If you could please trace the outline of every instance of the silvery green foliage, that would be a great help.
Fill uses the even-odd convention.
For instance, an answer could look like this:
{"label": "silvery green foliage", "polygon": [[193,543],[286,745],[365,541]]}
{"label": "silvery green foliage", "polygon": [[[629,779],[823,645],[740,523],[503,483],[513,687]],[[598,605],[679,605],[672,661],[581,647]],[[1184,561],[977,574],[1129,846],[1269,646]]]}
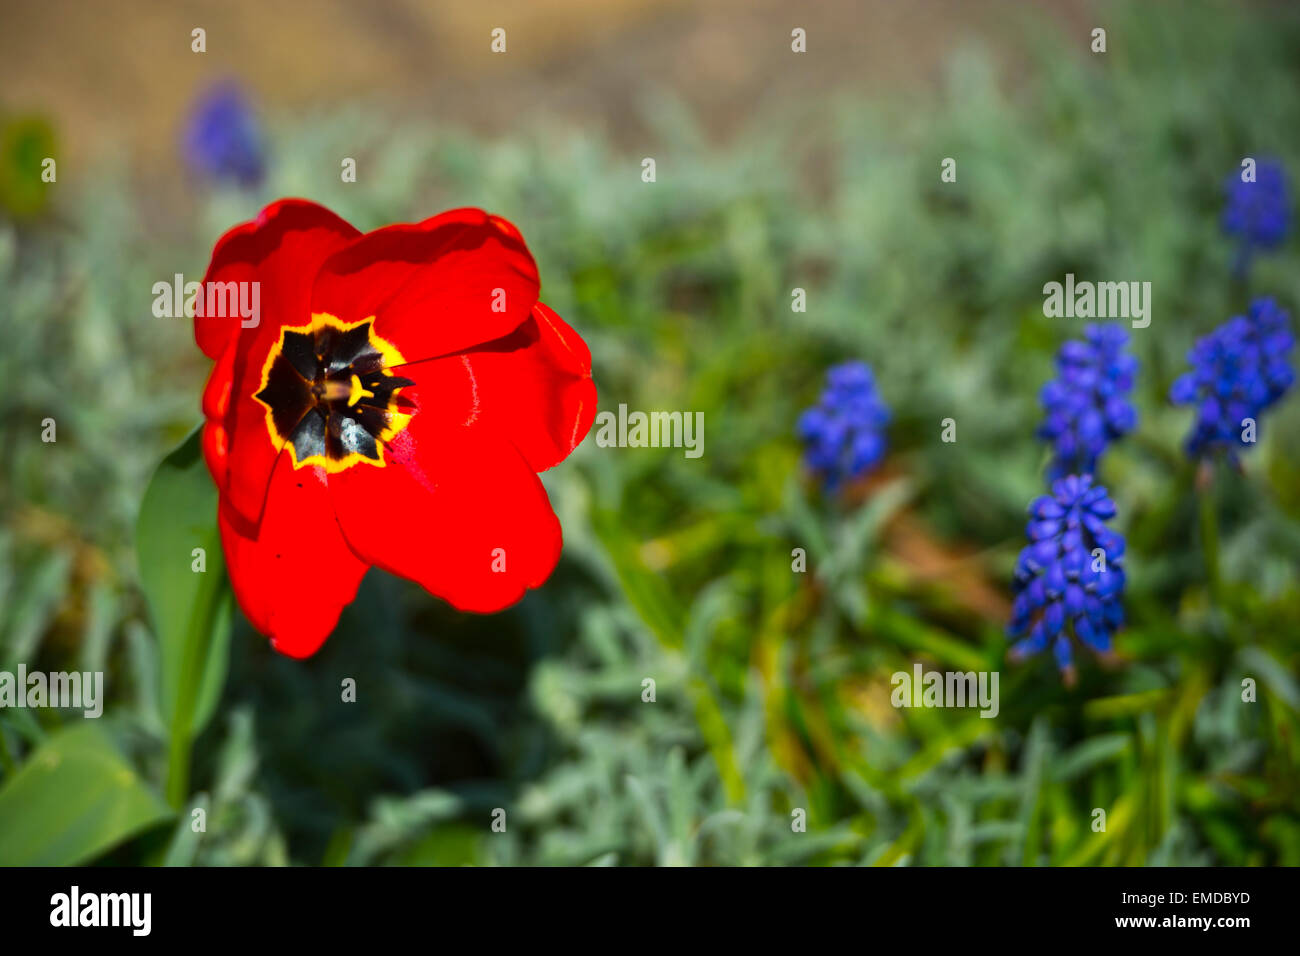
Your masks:
{"label": "silvery green foliage", "polygon": [[[173,215],[131,190],[129,170],[102,166],[93,192],[59,198],[60,215],[22,233],[0,224],[0,381],[23,383],[0,391],[0,659],[103,662],[113,720],[131,735],[140,768],[161,786],[164,733],[151,692],[159,665],[137,590],[129,530],[150,469],[195,423],[206,366],[183,321],[152,318],[150,285],[177,272],[198,278],[216,235],[281,194],[315,198],[363,229],[478,204],[519,223],[539,261],[545,297],[590,343],[603,402],[705,411],[712,432],[703,459],[585,445],[545,478],[565,530],[565,560],[547,587],[504,615],[462,619],[406,584],[373,573],[323,652],[307,664],[275,658],[246,627],[236,630],[225,698],[195,749],[192,805],[206,808],[208,830],[197,839],[178,824],[164,854],[174,863],[783,864],[1300,863],[1300,823],[1267,789],[1296,763],[1295,556],[1300,536],[1295,402],[1278,406],[1245,478],[1227,477],[1222,573],[1241,597],[1228,622],[1206,608],[1179,471],[1185,416],[1163,403],[1172,375],[1197,333],[1238,308],[1216,219],[1223,168],[1263,140],[1282,158],[1300,157],[1300,110],[1289,53],[1300,39],[1294,18],[1252,22],[1230,11],[1145,19],[1139,5],[1113,18],[1105,68],[1064,51],[1058,34],[1038,37],[1037,83],[1007,89],[990,56],[972,49],[953,60],[935,109],[834,97],[811,110],[763,112],[741,136],[722,142],[672,103],[645,107],[658,181],[641,184],[637,150],[539,123],[490,141],[360,108],[267,119],[269,164],[261,193],[218,192]],[[908,576],[889,531],[895,517],[919,520],[934,542],[971,545],[963,566],[996,591],[1011,577],[1024,503],[1040,492],[1037,391],[1061,342],[1083,330],[1043,324],[1040,285],[1068,268],[1081,276],[1147,279],[1158,292],[1152,326],[1133,335],[1143,435],[1107,451],[1107,483],[1131,524],[1128,667],[1086,670],[1074,692],[1028,667],[1003,666],[1001,618],[969,609],[959,587]],[[794,419],[814,399],[821,370],[849,355],[869,359],[894,412],[889,451],[901,470],[851,515],[811,499],[799,485]],[[994,721],[965,710],[897,711],[889,705],[889,675],[918,661],[948,670],[1003,668],[1002,714]],[[1256,264],[1251,281],[1293,307],[1300,298],[1294,243]],[[8,757],[21,762],[58,715],[0,713]],[[940,183],[934,167],[943,155],[959,159],[959,183]],[[145,840],[116,850],[116,862],[145,862]],[[955,414],[960,440],[940,443],[936,423]],[[341,156],[358,158],[358,182],[339,181]],[[808,289],[807,313],[790,313],[789,289]],[[357,680],[358,703],[339,703],[340,678]],[[37,440],[45,416],[58,420],[57,444]],[[790,573],[793,547],[807,549],[808,574]],[[1093,834],[1088,814],[1106,808],[1108,832]],[[1258,681],[1257,703],[1241,702],[1245,676]],[[494,808],[506,808],[505,832],[491,830]]]}

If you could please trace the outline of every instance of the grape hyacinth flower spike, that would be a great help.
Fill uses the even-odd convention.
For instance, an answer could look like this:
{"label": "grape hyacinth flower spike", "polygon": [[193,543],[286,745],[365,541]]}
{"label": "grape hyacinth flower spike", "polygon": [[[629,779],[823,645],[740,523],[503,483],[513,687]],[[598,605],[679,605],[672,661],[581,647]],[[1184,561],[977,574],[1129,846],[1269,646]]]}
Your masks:
{"label": "grape hyacinth flower spike", "polygon": [[1237,238],[1239,245],[1233,271],[1240,277],[1244,276],[1256,251],[1270,250],[1281,244],[1288,232],[1290,220],[1290,201],[1283,167],[1275,161],[1264,160],[1255,164],[1253,181],[1244,181],[1245,170],[1234,171],[1224,182],[1226,203],[1222,218],[1224,233]]}
{"label": "grape hyacinth flower spike", "polygon": [[1051,493],[1035,499],[1029,510],[1031,517],[1026,529],[1029,543],[1020,553],[1015,570],[1015,598],[1007,634],[1016,640],[1009,655],[1016,659],[1034,655],[1050,646],[1067,684],[1074,684],[1075,676],[1071,635],[1100,655],[1111,652],[1113,634],[1123,623],[1122,597],[1125,584],[1123,536],[1109,529],[1105,522],[1117,513],[1104,487],[1094,484],[1091,475],[1070,475],[1053,482]]}
{"label": "grape hyacinth flower spike", "polygon": [[1100,457],[1109,444],[1134,428],[1137,422],[1137,413],[1128,397],[1132,389],[1139,362],[1125,348],[1129,337],[1122,325],[1088,325],[1084,341],[1070,340],[1061,347],[1056,360],[1057,376],[1043,387],[1040,398],[1046,415],[1037,435],[1052,444],[1053,456],[1048,469],[1048,478],[1053,481],[1067,474],[1095,474]]}
{"label": "grape hyacinth flower spike", "polygon": [[805,410],[798,420],[797,431],[805,446],[804,459],[808,468],[820,477],[827,491],[836,491],[847,481],[859,478],[877,465],[886,452],[886,440],[882,430],[891,418],[890,411],[879,396],[871,369],[862,361],[848,361],[830,368],[827,374],[827,384],[817,405]]}
{"label": "grape hyacinth flower spike", "polygon": [[239,86],[229,80],[209,89],[195,101],[184,135],[184,157],[191,168],[202,177],[218,182],[230,182],[246,189],[261,184],[265,171],[265,160],[260,127],[252,108]]}
{"label": "grape hyacinth flower spike", "polygon": [[1196,404],[1197,416],[1184,448],[1192,460],[1205,460],[1220,452],[1236,464],[1238,451],[1255,442],[1259,415],[1278,401],[1296,380],[1289,354],[1295,343],[1287,314],[1272,298],[1258,298],[1251,303],[1246,315],[1230,319],[1194,344],[1187,357],[1192,369],[1176,379],[1169,396],[1174,404]]}

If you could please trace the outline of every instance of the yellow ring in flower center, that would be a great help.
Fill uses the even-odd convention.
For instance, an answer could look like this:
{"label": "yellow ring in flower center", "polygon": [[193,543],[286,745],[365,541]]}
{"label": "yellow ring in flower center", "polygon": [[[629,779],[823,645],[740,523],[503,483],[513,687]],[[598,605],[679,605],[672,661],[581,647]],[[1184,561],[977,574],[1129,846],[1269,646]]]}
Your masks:
{"label": "yellow ring in flower center", "polygon": [[390,369],[406,363],[398,349],[373,332],[374,316],[349,324],[328,313],[314,313],[307,325],[281,327],[279,340],[271,347],[263,365],[259,389],[253,396],[266,410],[265,419],[269,437],[277,452],[288,446],[294,469],[317,464],[334,474],[361,462],[384,468],[384,445],[409,424],[411,414],[399,410],[395,400],[401,388],[415,384],[409,379],[397,376]]}

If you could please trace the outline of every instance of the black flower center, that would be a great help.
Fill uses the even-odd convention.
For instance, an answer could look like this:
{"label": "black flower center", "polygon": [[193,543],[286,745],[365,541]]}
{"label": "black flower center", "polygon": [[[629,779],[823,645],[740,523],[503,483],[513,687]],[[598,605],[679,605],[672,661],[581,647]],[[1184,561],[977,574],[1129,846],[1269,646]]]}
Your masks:
{"label": "black flower center", "polygon": [[254,397],[267,408],[267,425],[274,441],[290,446],[296,468],[315,463],[337,472],[360,461],[383,465],[383,445],[405,426],[410,416],[398,405],[397,392],[414,381],[394,375],[387,367],[404,362],[397,350],[372,333],[373,318],[349,326],[328,315],[316,315],[308,326],[284,328],[264,367],[261,388]]}

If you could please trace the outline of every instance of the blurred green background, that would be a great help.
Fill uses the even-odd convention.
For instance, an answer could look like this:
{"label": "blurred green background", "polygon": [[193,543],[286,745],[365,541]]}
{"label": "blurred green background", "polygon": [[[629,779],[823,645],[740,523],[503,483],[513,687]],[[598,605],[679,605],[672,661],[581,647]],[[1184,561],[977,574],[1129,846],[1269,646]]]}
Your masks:
{"label": "blurred green background", "polygon": [[[1216,488],[1224,588],[1212,601],[1198,534],[1192,468],[1180,451],[1191,413],[1165,400],[1190,344],[1264,293],[1295,315],[1300,293],[1295,239],[1234,282],[1231,243],[1220,234],[1221,182],[1246,156],[1273,157],[1300,173],[1300,11],[1282,4],[812,4],[796,13],[772,4],[628,3],[587,15],[580,4],[418,8],[413,4],[201,7],[110,34],[156,52],[98,84],[99,59],[68,80],[42,82],[42,51],[102,45],[102,11],[70,4],[65,22],[18,3],[5,11],[0,259],[0,669],[104,670],[109,704],[98,722],[71,712],[0,709],[0,863],[345,864],[1300,864],[1300,399],[1291,394],[1266,419],[1241,475],[1221,468]],[[193,742],[184,799],[168,802],[167,654],[142,597],[133,529],[150,473],[195,425],[207,368],[185,321],[152,317],[153,282],[202,272],[216,237],[282,194],[321,201],[363,230],[477,204],[517,223],[539,262],[544,297],[591,345],[601,408],[702,410],[706,452],[583,446],[544,478],[565,532],[565,556],[549,584],[499,616],[460,616],[410,583],[372,572],[322,652],[303,663],[282,658],[237,620],[218,699]],[[1009,665],[1003,631],[1027,503],[1043,490],[1038,395],[1058,347],[1085,323],[1042,317],[1042,286],[1065,275],[1152,282],[1153,323],[1133,333],[1140,428],[1109,450],[1102,469],[1128,540],[1128,619],[1113,665],[1083,655],[1078,686],[1065,688],[1047,656]],[[870,362],[894,414],[885,464],[853,500],[826,498],[802,471],[794,421],[819,396],[825,367],[851,357]],[[267,180],[253,190],[209,186],[185,171],[178,146],[185,104],[215,79],[241,78],[266,132]],[[919,661],[928,669],[1001,671],[1001,713],[892,708],[890,675]],[[32,187],[31,156],[58,157],[58,185]],[[189,29],[209,22],[209,63],[189,52]],[[488,54],[488,30],[508,28],[508,67]],[[809,30],[809,53],[789,52],[791,27]],[[1091,27],[1107,28],[1108,52],[1089,53]],[[358,158],[358,183],[339,182],[343,156]],[[939,182],[941,158],[957,158],[957,184]],[[641,183],[643,156],[656,157],[658,182]],[[940,420],[952,416],[959,441],[940,443]],[[807,549],[808,573],[791,573],[793,548]],[[340,702],[342,679],[357,680],[357,703]],[[793,288],[807,290],[807,313],[790,311]],[[57,420],[57,443],[39,440],[44,418]],[[1240,700],[1245,677],[1258,682],[1258,702]],[[192,832],[192,808],[206,810],[207,832]],[[491,831],[493,808],[507,810],[506,832]]]}

